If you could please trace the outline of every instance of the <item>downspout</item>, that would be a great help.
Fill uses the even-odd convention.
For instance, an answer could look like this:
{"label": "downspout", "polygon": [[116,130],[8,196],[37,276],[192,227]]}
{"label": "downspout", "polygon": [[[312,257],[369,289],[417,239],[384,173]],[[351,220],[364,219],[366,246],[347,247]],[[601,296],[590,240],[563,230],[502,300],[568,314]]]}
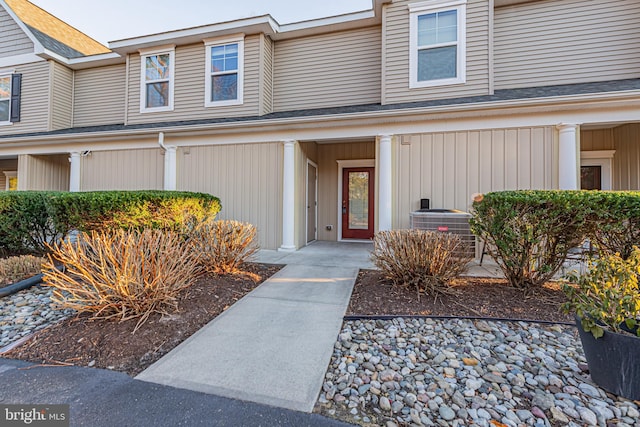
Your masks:
{"label": "downspout", "polygon": [[164,167],[164,190],[171,191],[175,191],[177,187],[177,158],[176,154],[177,148],[176,146],[166,146],[164,143],[164,132],[159,132],[158,139],[158,143],[165,152]]}

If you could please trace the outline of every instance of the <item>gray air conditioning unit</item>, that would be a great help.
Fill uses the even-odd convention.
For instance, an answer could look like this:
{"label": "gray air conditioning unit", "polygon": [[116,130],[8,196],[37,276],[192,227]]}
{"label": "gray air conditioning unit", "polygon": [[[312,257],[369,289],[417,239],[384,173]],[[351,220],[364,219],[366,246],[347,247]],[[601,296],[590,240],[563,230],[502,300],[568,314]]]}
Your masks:
{"label": "gray air conditioning unit", "polygon": [[469,222],[471,214],[462,211],[450,209],[421,209],[410,213],[410,227],[413,229],[419,229],[437,232],[453,233],[459,235],[464,243],[466,248],[465,252],[472,257],[475,257],[476,243],[475,235],[471,232]]}

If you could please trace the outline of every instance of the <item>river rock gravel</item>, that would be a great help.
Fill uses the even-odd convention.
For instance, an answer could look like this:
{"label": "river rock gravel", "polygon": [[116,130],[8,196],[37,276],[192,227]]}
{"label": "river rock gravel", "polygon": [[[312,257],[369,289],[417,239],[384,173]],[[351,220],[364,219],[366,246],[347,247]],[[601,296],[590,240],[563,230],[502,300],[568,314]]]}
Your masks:
{"label": "river rock gravel", "polygon": [[0,298],[0,350],[5,347],[36,331],[59,321],[75,312],[72,310],[59,310],[55,308],[51,300],[52,288],[43,287],[38,285],[8,296]]}
{"label": "river rock gravel", "polygon": [[396,318],[392,320],[366,320],[346,321],[334,347],[334,351],[316,407],[319,413],[362,425],[399,426],[510,426],[599,426],[640,427],[638,403],[610,395],[591,382],[576,329],[570,326],[517,322],[479,321],[452,319]]}

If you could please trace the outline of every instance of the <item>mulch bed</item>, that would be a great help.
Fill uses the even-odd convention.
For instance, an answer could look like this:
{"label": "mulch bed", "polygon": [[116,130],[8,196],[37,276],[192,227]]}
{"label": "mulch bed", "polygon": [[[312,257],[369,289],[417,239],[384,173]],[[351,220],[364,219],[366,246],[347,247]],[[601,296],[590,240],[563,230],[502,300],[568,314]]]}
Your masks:
{"label": "mulch bed", "polygon": [[135,376],[171,350],[256,287],[266,279],[277,272],[282,266],[258,264],[247,264],[245,270],[261,277],[257,282],[246,276],[203,276],[179,297],[178,312],[169,316],[154,314],[134,333],[138,318],[120,322],[109,320],[92,320],[86,313],[66,320],[39,332],[30,340],[2,356],[48,365],[67,365],[92,366],[117,370]]}
{"label": "mulch bed", "polygon": [[436,316],[481,317],[527,320],[538,320],[556,322],[572,322],[572,317],[562,312],[559,306],[567,300],[558,283],[547,283],[543,287],[526,292],[509,286],[505,279],[465,278],[457,280],[451,288],[452,294],[440,295],[436,301],[433,297],[421,295],[419,300],[415,289],[401,286],[394,286],[377,271],[371,270],[361,270],[354,288],[347,315],[421,315]]}

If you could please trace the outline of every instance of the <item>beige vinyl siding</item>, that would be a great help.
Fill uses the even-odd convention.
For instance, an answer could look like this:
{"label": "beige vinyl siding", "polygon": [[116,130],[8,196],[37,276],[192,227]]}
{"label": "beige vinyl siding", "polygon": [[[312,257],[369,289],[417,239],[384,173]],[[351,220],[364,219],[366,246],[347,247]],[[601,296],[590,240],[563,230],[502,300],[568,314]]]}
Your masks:
{"label": "beige vinyl siding", "polygon": [[613,130],[616,150],[613,160],[613,188],[616,190],[640,190],[640,124],[636,123],[619,126]]}
{"label": "beige vinyl siding", "polygon": [[136,149],[109,151],[92,151],[89,155],[82,157],[81,170],[81,191],[113,190],[163,190],[164,156],[162,150],[158,149]]}
{"label": "beige vinyl siding", "polygon": [[47,61],[33,63],[15,66],[15,73],[22,73],[21,114],[21,121],[10,125],[0,126],[0,135],[5,134],[45,131],[49,130],[49,109],[50,89],[49,91],[50,66]]}
{"label": "beige vinyl siding", "polygon": [[[368,142],[357,142],[326,144],[318,144],[318,240],[336,241],[338,234],[338,227],[342,227],[338,216],[338,160],[350,160],[375,159],[375,144],[372,140]],[[333,225],[333,230],[326,230],[326,225]]]}
{"label": "beige vinyl siding", "polygon": [[239,105],[222,107],[204,107],[205,97],[205,47],[203,43],[176,47],[175,58],[174,110],[165,112],[140,113],[141,55],[134,54],[130,56],[129,89],[128,94],[128,124],[201,119],[223,117],[256,116],[259,112],[259,87],[260,35],[246,37],[244,45],[244,89],[243,104]]}
{"label": "beige vinyl siding", "polygon": [[222,210],[218,217],[222,219],[232,219],[252,223],[257,227],[261,248],[276,249],[281,245],[282,227],[282,169],[283,149],[281,143],[271,143],[203,146],[180,148],[178,152],[178,169],[177,186],[179,190],[209,193],[221,198]]}
{"label": "beige vinyl siding", "polygon": [[54,155],[20,155],[18,159],[18,190],[38,190],[61,191],[68,191],[69,187],[70,168],[67,154],[58,154]]}
{"label": "beige vinyl siding", "polygon": [[260,104],[259,113],[260,115],[267,114],[273,111],[273,75],[274,43],[268,36],[261,36],[262,68],[260,90]]}
{"label": "beige vinyl siding", "polygon": [[636,0],[614,0],[604,1],[582,0],[548,0],[495,9],[495,84],[497,89],[623,79],[640,77],[640,44],[638,36],[638,23],[640,19],[640,3]]}
{"label": "beige vinyl siding", "polygon": [[51,61],[52,84],[51,113],[51,130],[64,129],[72,127],[73,93],[73,86],[74,72],[70,69],[54,61]]}
{"label": "beige vinyl siding", "polygon": [[281,111],[376,103],[380,103],[381,69],[381,31],[379,26],[369,28],[346,31],[275,42],[274,89],[274,111]]}
{"label": "beige vinyl siding", "polygon": [[14,160],[0,160],[0,191],[4,191],[6,188],[6,177],[4,173],[6,171],[17,171],[18,167],[18,160],[16,159]]}
{"label": "beige vinyl siding", "polygon": [[0,7],[0,57],[5,57],[24,54],[33,53],[34,49],[33,43],[29,38],[22,30],[19,26],[11,17],[4,8]]}
{"label": "beige vinyl siding", "polygon": [[296,145],[295,154],[295,204],[296,208],[295,215],[295,226],[294,238],[297,248],[305,246],[307,242],[307,230],[306,226],[307,214],[307,159],[317,164],[317,152],[318,150],[316,142],[302,142]]}
{"label": "beige vinyl siding", "polygon": [[557,131],[551,127],[527,128],[435,133],[402,136],[403,143],[397,145],[396,181],[397,209],[394,220],[394,228],[409,228],[409,213],[419,208],[421,198],[429,198],[433,208],[457,209],[466,211],[470,209],[473,194],[504,190],[525,189],[557,189]]}
{"label": "beige vinyl siding", "polygon": [[385,104],[479,95],[489,94],[489,42],[488,38],[489,30],[489,9],[488,0],[468,0],[466,12],[467,17],[466,30],[466,83],[462,84],[409,89],[409,49],[410,17],[408,6],[413,1],[401,0],[394,2],[385,8],[386,32],[383,48],[385,58],[383,71],[385,84],[383,98]]}
{"label": "beige vinyl siding", "polygon": [[580,130],[580,151],[615,150],[615,145],[613,137],[613,128],[606,129],[596,129]]}
{"label": "beige vinyl siding", "polygon": [[75,71],[75,81],[73,127],[77,127],[110,124],[124,124],[126,73],[126,66],[123,64],[103,67],[79,70]]}

